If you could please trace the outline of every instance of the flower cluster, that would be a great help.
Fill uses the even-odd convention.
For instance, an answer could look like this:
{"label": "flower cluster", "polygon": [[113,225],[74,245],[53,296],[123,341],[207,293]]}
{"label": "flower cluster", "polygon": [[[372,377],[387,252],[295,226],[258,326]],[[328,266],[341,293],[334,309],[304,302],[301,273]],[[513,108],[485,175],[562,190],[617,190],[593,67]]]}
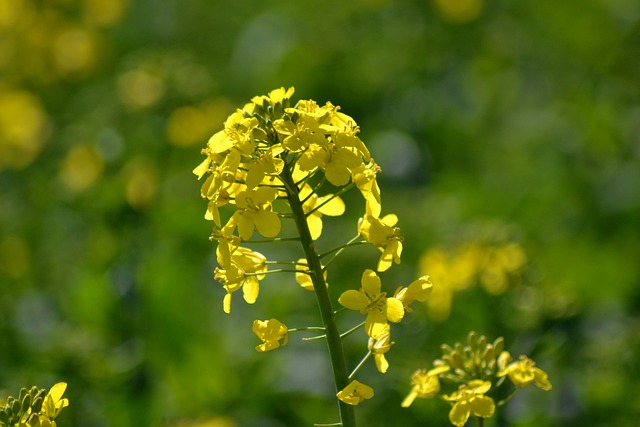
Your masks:
{"label": "flower cluster", "polygon": [[[292,272],[299,286],[316,294],[324,327],[290,329],[277,319],[255,320],[252,330],[262,342],[255,350],[265,352],[287,345],[290,332],[306,330],[321,330],[329,345],[336,380],[337,398],[344,404],[354,406],[373,396],[372,388],[353,379],[359,368],[372,355],[379,372],[385,373],[390,365],[385,356],[392,346],[390,324],[400,322],[414,301],[427,301],[432,287],[429,277],[425,275],[406,287],[400,287],[392,294],[384,291],[378,274],[399,263],[403,246],[397,216],[393,214],[382,215],[382,203],[377,178],[380,169],[359,136],[359,128],[355,120],[330,103],[321,106],[312,100],[301,100],[292,105],[293,88],[280,88],[254,98],[227,118],[223,129],[213,135],[202,152],[206,158],[192,171],[202,180],[201,195],[207,202],[205,218],[214,223],[211,239],[217,243],[216,255],[219,267],[215,269],[215,278],[221,282],[226,294],[223,301],[224,312],[230,313],[232,294],[241,289],[245,302],[252,304],[257,300],[261,282],[268,274]],[[365,316],[363,323],[340,335],[334,318],[337,313],[332,307],[327,290],[327,266],[347,248],[361,244],[371,244],[380,254],[374,269],[364,269],[359,288],[341,292],[338,303]],[[316,249],[316,242],[324,234],[324,216],[337,217],[347,211],[342,195],[351,189],[358,189],[364,201],[364,210],[356,226],[357,235],[345,244],[320,254]],[[368,338],[367,354],[349,376],[343,360],[341,339],[363,326]],[[248,247],[254,244],[280,241],[300,241],[305,256],[295,261],[274,261]],[[285,220],[294,220],[298,235],[288,235],[290,228],[282,225]],[[273,265],[291,265],[291,269],[274,269]]]}
{"label": "flower cluster", "polygon": [[[354,120],[329,103],[320,106],[311,100],[302,100],[292,107],[290,98],[295,89],[279,88],[264,96],[258,96],[229,116],[224,124],[224,129],[214,134],[203,151],[207,158],[193,171],[200,179],[205,178],[200,193],[208,202],[205,218],[214,222],[212,238],[218,242],[218,262],[221,268],[216,271],[216,278],[221,281],[227,293],[224,303],[225,312],[230,312],[232,293],[243,288],[246,303],[254,303],[259,293],[259,282],[268,270],[263,255],[241,246],[241,242],[250,242],[255,232],[268,239],[277,239],[282,229],[281,218],[291,216],[290,198],[295,197],[301,204],[312,240],[320,238],[323,229],[322,216],[341,216],[346,208],[339,195],[330,193],[319,195],[318,191],[325,181],[337,187],[344,187],[341,193],[354,186],[360,190],[366,202],[366,213],[372,218],[380,213],[380,196],[376,178],[379,168],[358,136],[359,129]],[[223,223],[219,208],[227,205],[235,206],[235,212]],[[376,247],[385,247],[384,236],[376,236]],[[314,187],[310,184],[318,172],[322,177]],[[395,233],[390,241],[399,241],[398,233],[396,228],[391,234]],[[399,250],[395,249],[395,260],[399,263]],[[277,201],[282,201],[280,210],[275,210]],[[367,232],[362,235],[369,241]]]}
{"label": "flower cluster", "polygon": [[17,399],[11,396],[8,397],[4,407],[0,407],[0,427],[56,427],[57,423],[53,420],[60,414],[61,410],[69,405],[68,399],[62,397],[67,387],[67,383],[56,383],[48,392],[35,386],[30,389],[22,388]]}
{"label": "flower cluster", "polygon": [[443,321],[448,319],[455,294],[470,288],[478,284],[488,293],[492,295],[501,295],[511,286],[521,280],[522,273],[527,263],[527,257],[525,251],[519,244],[512,242],[478,242],[472,241],[456,246],[450,250],[439,247],[431,248],[421,257],[419,270],[427,272],[438,285],[427,303],[429,317],[435,321]]}
{"label": "flower cluster", "polygon": [[[474,331],[468,335],[467,346],[457,342],[453,347],[442,345],[443,357],[433,362],[433,368],[429,370],[421,369],[414,372],[411,378],[412,389],[402,403],[402,407],[409,407],[416,398],[434,398],[441,392],[441,384],[458,385],[457,390],[441,396],[452,405],[449,415],[450,422],[459,427],[464,426],[470,416],[488,418],[493,415],[497,406],[502,406],[521,388],[533,383],[543,390],[551,390],[552,386],[546,373],[535,366],[535,362],[523,355],[515,362],[509,352],[503,350],[505,341],[501,337],[490,343],[485,336],[478,336]],[[514,387],[506,396],[503,384],[507,376]],[[504,396],[496,403],[494,399],[500,396]]]}

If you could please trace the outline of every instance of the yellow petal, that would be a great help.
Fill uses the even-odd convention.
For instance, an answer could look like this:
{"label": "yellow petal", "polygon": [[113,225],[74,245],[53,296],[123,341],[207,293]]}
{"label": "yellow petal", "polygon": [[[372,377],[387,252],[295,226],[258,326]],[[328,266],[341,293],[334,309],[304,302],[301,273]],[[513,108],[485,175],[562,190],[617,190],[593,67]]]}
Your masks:
{"label": "yellow petal", "polygon": [[452,408],[449,414],[449,418],[451,422],[455,425],[459,427],[463,427],[467,421],[470,415],[470,409],[465,402],[456,402]]}
{"label": "yellow petal", "polygon": [[325,203],[322,207],[317,210],[324,215],[333,216],[338,216],[342,215],[345,211],[345,205],[342,199],[336,196],[332,195],[328,195],[323,197],[318,198],[317,205]]}
{"label": "yellow petal", "polygon": [[48,393],[51,397],[53,399],[54,403],[59,401],[62,397],[67,387],[67,383],[63,382],[60,382],[51,387],[51,388]]}
{"label": "yellow petal", "polygon": [[418,394],[415,388],[411,390],[411,391],[401,403],[401,407],[407,408],[411,405],[418,395]]}
{"label": "yellow petal", "polygon": [[548,379],[548,375],[545,372],[538,368],[534,368],[535,379],[534,380],[535,384],[540,388],[545,391],[548,391],[552,389],[552,385]]}
{"label": "yellow petal", "polygon": [[323,227],[322,220],[320,214],[315,213],[307,216],[307,224],[313,240],[317,240],[321,236]]}
{"label": "yellow petal", "polygon": [[392,322],[397,323],[401,321],[405,313],[404,306],[401,301],[396,298],[390,297],[392,298],[387,298],[386,303],[386,316],[388,320]]}
{"label": "yellow petal", "polygon": [[224,298],[223,301],[223,308],[224,312],[228,314],[230,313],[231,301],[231,293],[227,293]]}
{"label": "yellow petal", "polygon": [[375,354],[374,359],[375,357],[375,363],[377,368],[380,373],[384,373],[388,370],[389,364],[387,360],[384,355],[385,354]]}
{"label": "yellow petal", "polygon": [[469,404],[471,410],[474,416],[486,418],[490,417],[494,414],[495,408],[495,404],[493,400],[489,397],[485,396],[476,396]]}
{"label": "yellow petal", "polygon": [[381,290],[381,280],[373,270],[366,269],[362,276],[361,282],[362,288],[367,295],[371,296],[379,294]]}
{"label": "yellow petal", "polygon": [[361,292],[354,290],[347,290],[339,297],[338,302],[345,307],[349,309],[354,310],[363,311],[367,306],[368,302],[368,298]]}
{"label": "yellow petal", "polygon": [[349,170],[345,166],[332,162],[326,165],[325,175],[328,181],[332,184],[337,187],[341,187],[347,184],[351,177]]}
{"label": "yellow petal", "polygon": [[211,158],[207,157],[202,163],[193,170],[193,173],[198,176],[198,179],[201,179],[203,175],[207,172],[211,163]]}
{"label": "yellow petal", "polygon": [[245,301],[249,304],[253,304],[257,299],[259,292],[259,284],[258,280],[254,277],[248,277],[243,285],[243,296]]}
{"label": "yellow petal", "polygon": [[246,241],[250,239],[253,233],[255,225],[251,213],[247,213],[237,212],[238,216],[237,221],[238,232],[241,238]]}
{"label": "yellow petal", "polygon": [[255,224],[258,231],[261,235],[268,238],[277,236],[281,229],[281,224],[280,219],[275,212],[267,211],[258,211],[255,215]]}

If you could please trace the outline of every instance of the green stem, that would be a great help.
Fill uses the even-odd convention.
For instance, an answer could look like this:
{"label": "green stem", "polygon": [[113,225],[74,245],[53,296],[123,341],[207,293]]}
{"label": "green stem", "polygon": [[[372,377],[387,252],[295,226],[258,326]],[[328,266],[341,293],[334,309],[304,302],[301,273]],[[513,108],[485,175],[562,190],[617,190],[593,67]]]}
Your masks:
{"label": "green stem", "polygon": [[[281,177],[287,189],[287,197],[298,231],[309,269],[320,312],[325,329],[335,384],[337,393],[344,389],[348,384],[348,377],[346,363],[342,341],[335,319],[331,302],[324,277],[323,270],[317,250],[311,236],[301,202],[298,188],[295,184],[291,175],[292,165],[285,165]],[[354,407],[338,400],[341,423],[345,427],[356,427]]]}
{"label": "green stem", "polygon": [[476,421],[476,425],[479,427],[483,427],[484,425],[484,418],[477,416],[475,417]]}
{"label": "green stem", "polygon": [[359,329],[365,325],[365,322],[363,322],[361,323],[349,330],[341,334],[340,337],[343,338],[347,337],[349,335]]}
{"label": "green stem", "polygon": [[349,376],[349,380],[352,380],[353,378],[359,370],[369,358],[373,353],[370,351],[367,352],[367,353],[360,362],[354,369]]}

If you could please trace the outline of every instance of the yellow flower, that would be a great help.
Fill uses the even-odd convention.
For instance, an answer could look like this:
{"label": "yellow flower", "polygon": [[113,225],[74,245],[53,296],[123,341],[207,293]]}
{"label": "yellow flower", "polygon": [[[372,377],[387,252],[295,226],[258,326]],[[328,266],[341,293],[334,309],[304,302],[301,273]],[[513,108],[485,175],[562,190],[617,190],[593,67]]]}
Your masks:
{"label": "yellow flower", "polygon": [[393,263],[400,264],[400,256],[403,248],[401,238],[399,234],[400,229],[394,226],[398,220],[397,216],[393,214],[389,214],[380,219],[371,215],[367,215],[359,221],[358,228],[359,232],[364,239],[378,248],[382,253],[378,263],[377,270],[380,272],[386,271]]}
{"label": "yellow flower", "polygon": [[548,391],[552,389],[552,385],[549,380],[547,374],[542,370],[536,367],[534,361],[523,355],[521,355],[519,360],[508,365],[507,367],[497,374],[497,376],[503,376],[508,375],[512,383],[517,387],[525,387],[534,382],[534,384],[543,390]]}
{"label": "yellow flower", "polygon": [[389,351],[390,348],[394,343],[390,341],[390,334],[388,326],[387,328],[388,329],[376,338],[369,338],[368,347],[369,350],[374,356],[375,363],[377,368],[380,373],[384,373],[388,370],[389,364],[384,354]]}
{"label": "yellow flower", "polygon": [[264,342],[256,347],[256,351],[263,352],[273,350],[281,346],[285,346],[288,341],[288,328],[282,323],[277,320],[272,318],[272,319],[264,321],[258,320],[254,320],[252,328],[253,332]]}
{"label": "yellow flower", "polygon": [[321,128],[316,118],[308,115],[300,115],[295,122],[287,119],[281,119],[274,121],[273,125],[281,140],[284,147],[291,152],[298,152],[303,151],[312,146],[326,145],[325,131]]}
{"label": "yellow flower", "polygon": [[374,391],[371,387],[356,380],[354,380],[337,394],[338,399],[348,404],[353,406],[357,405],[367,399],[369,399],[374,396]]}
{"label": "yellow flower", "polygon": [[343,144],[348,141],[341,140],[329,142],[324,140],[314,145],[310,145],[298,160],[298,165],[302,171],[309,171],[319,167],[324,172],[326,179],[335,186],[340,187],[346,185],[351,178],[351,171],[364,163],[362,157],[356,148]]}
{"label": "yellow flower", "polygon": [[307,223],[313,240],[317,240],[321,235],[323,227],[322,220],[322,215],[333,216],[341,216],[345,211],[345,205],[340,197],[329,194],[321,197],[314,193],[309,185],[305,184],[300,191],[300,199],[305,200],[302,206],[305,214],[307,214]]}
{"label": "yellow flower", "polygon": [[361,314],[366,314],[365,329],[368,336],[376,338],[385,332],[389,321],[396,323],[401,321],[404,315],[404,308],[402,302],[394,297],[387,298],[385,292],[381,292],[381,281],[374,271],[368,269],[362,274],[361,287],[360,291],[350,290],[346,291],[339,297],[338,302],[346,308],[360,311]]}
{"label": "yellow flower", "polygon": [[440,384],[438,374],[446,372],[450,369],[449,366],[440,366],[428,371],[421,369],[414,372],[411,377],[411,383],[413,387],[410,392],[400,405],[403,407],[409,407],[416,398],[431,398],[437,395],[440,390]]}
{"label": "yellow flower", "polygon": [[407,287],[401,288],[396,292],[394,296],[401,301],[407,312],[411,312],[413,310],[408,306],[416,300],[422,302],[426,301],[430,295],[432,290],[432,285],[429,276],[424,275],[413,282]]}
{"label": "yellow flower", "polygon": [[463,427],[471,415],[478,417],[487,418],[492,416],[495,410],[495,404],[492,398],[483,395],[491,389],[491,385],[490,381],[474,380],[467,384],[461,385],[457,391],[448,396],[444,396],[446,400],[453,402],[453,406],[449,414],[449,418],[452,423],[459,427]]}
{"label": "yellow flower", "polygon": [[67,398],[62,398],[62,397],[68,385],[64,382],[60,382],[51,387],[42,404],[41,413],[52,420],[59,414],[61,410],[69,405],[69,402]]}
{"label": "yellow flower", "polygon": [[218,246],[217,255],[218,262],[222,268],[215,268],[215,279],[219,280],[227,292],[223,301],[223,308],[225,313],[230,313],[231,301],[231,294],[242,288],[243,290],[243,298],[247,303],[252,304],[256,301],[259,293],[259,281],[264,278],[264,274],[268,269],[266,262],[266,257],[259,253],[243,247],[230,248],[228,242],[221,240]]}
{"label": "yellow flower", "polygon": [[281,224],[280,219],[276,213],[271,211],[271,204],[277,197],[278,193],[276,189],[271,187],[260,187],[255,190],[247,190],[239,192],[235,200],[238,210],[233,216],[238,228],[238,233],[243,240],[249,240],[255,228],[263,237],[273,237],[277,236],[281,228]]}

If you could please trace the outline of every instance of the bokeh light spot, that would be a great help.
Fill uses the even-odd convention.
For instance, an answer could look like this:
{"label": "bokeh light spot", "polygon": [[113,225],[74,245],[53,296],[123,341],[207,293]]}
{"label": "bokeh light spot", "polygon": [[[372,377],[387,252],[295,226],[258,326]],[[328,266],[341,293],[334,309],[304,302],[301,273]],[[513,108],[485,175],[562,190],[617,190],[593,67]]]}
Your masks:
{"label": "bokeh light spot", "polygon": [[471,21],[477,18],[481,12],[483,7],[483,0],[434,0],[435,4],[446,20],[453,22],[462,23]]}
{"label": "bokeh light spot", "polygon": [[21,168],[30,164],[40,151],[49,135],[49,124],[47,115],[37,97],[29,92],[21,90],[11,90],[7,91],[0,91],[0,170],[7,166],[17,168]]}
{"label": "bokeh light spot", "polygon": [[102,158],[96,150],[91,145],[80,145],[71,149],[63,161],[60,170],[59,175],[62,182],[68,189],[74,192],[80,192],[87,189],[103,176],[104,163]]}

